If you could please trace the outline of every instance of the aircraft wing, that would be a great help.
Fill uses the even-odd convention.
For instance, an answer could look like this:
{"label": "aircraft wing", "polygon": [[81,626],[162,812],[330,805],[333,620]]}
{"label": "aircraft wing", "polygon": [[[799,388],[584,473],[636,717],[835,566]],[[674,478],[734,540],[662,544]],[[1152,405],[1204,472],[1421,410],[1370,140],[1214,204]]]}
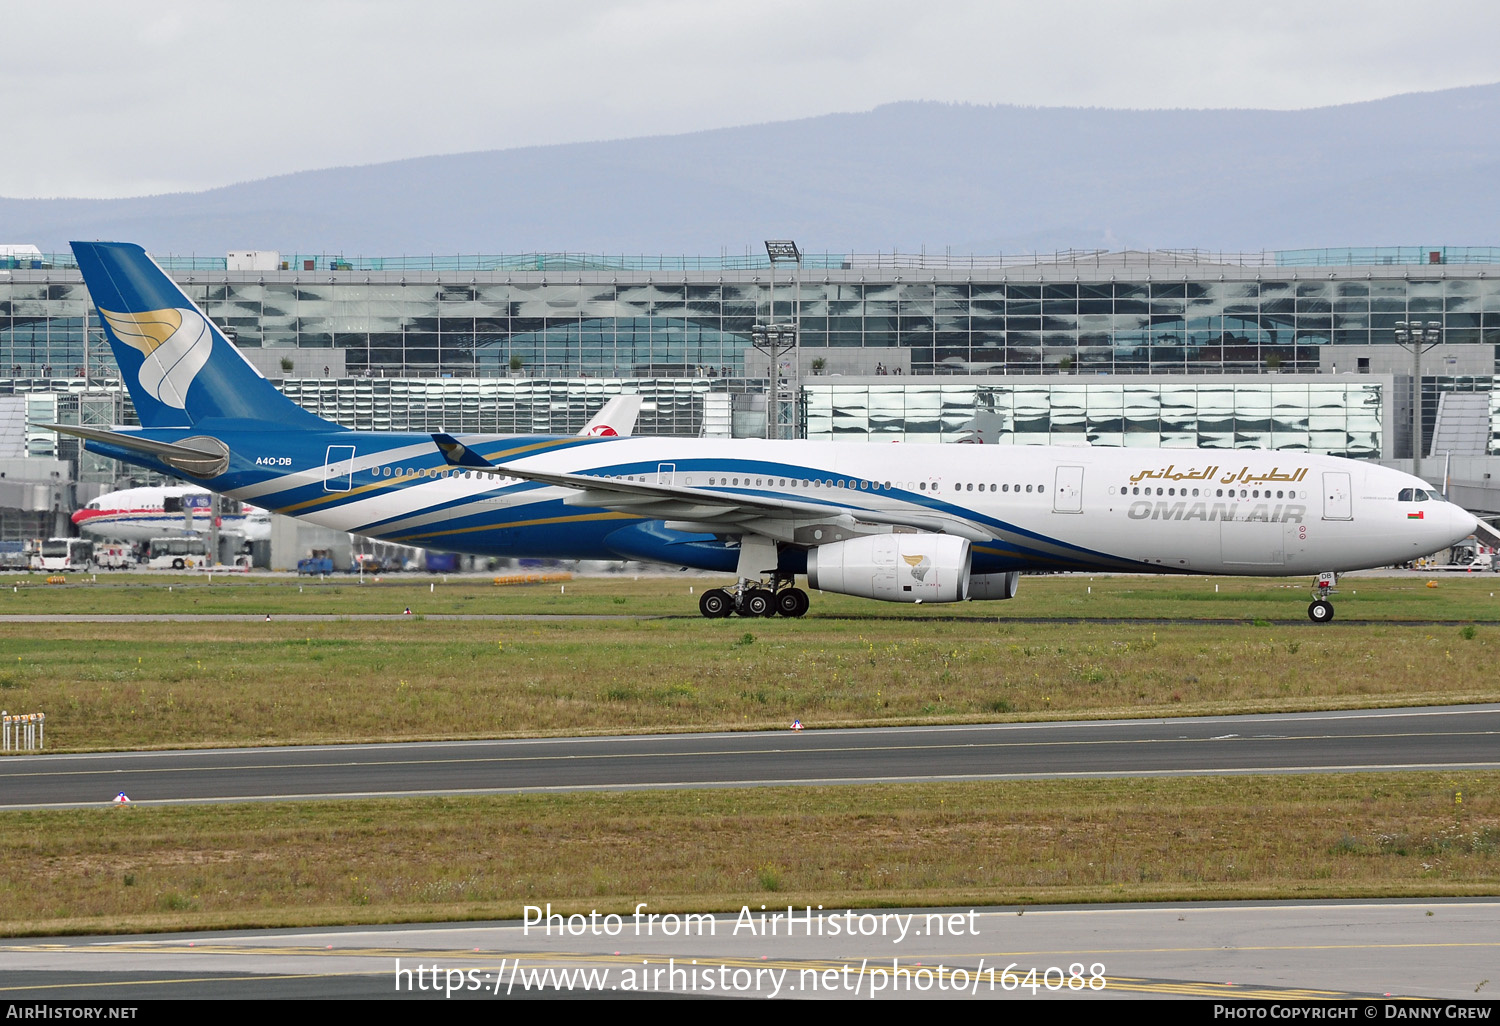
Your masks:
{"label": "aircraft wing", "polygon": [[[543,471],[513,464],[497,464],[489,472],[576,490],[576,494],[563,499],[569,505],[603,508],[644,517],[690,523],[731,533],[746,530],[754,521],[837,521],[907,527],[920,531],[955,535],[979,542],[991,540],[992,534],[962,518],[936,511],[879,510],[851,503],[788,498],[774,495],[752,494],[563,472]],[[852,498],[868,493],[844,492]],[[833,489],[831,499],[840,493]]]}

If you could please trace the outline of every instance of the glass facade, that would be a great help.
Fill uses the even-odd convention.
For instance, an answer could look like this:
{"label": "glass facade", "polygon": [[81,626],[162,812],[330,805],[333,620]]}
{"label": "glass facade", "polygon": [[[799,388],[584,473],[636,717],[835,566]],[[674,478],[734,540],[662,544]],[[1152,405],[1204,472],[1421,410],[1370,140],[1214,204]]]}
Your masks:
{"label": "glass facade", "polygon": [[1050,379],[1025,382],[909,382],[904,385],[864,382],[814,382],[804,385],[807,437],[825,440],[975,442],[1001,444],[1138,446],[1148,448],[1270,448],[1302,450],[1359,458],[1378,457],[1385,448],[1385,392],[1390,388],[1389,378],[1371,377],[1351,382],[1301,379],[1275,380],[1081,382]]}
{"label": "glass facade", "polygon": [[[804,373],[816,358],[847,377],[803,377],[803,431],[816,438],[958,441],[978,418],[1000,442],[1292,447],[1352,455],[1408,456],[1411,385],[1400,369],[1396,323],[1417,320],[1440,337],[1445,356],[1423,365],[1422,400],[1428,438],[1441,390],[1491,391],[1500,353],[1500,252],[1416,248],[1390,251],[1312,251],[1237,259],[1190,253],[1078,254],[1063,258],[808,257],[797,275],[778,267],[773,311],[771,269],[763,259],[606,259],[553,254],[395,261],[292,257],[276,271],[229,271],[222,259],[161,260],[188,293],[293,399],[323,416],[357,428],[497,432],[574,431],[606,398],[625,390],[647,395],[640,430],[660,434],[755,434],[763,430],[766,384],[750,342],[753,324],[798,321]],[[0,392],[58,396],[60,418],[134,419],[77,270],[56,257],[0,270]],[[1500,455],[1500,399],[1492,400],[1492,451]],[[900,372],[875,378],[877,363]],[[77,457],[62,440],[56,454]]]}
{"label": "glass facade", "polygon": [[188,286],[187,291],[212,319],[234,331],[237,343],[244,348],[341,349],[345,371],[352,376],[499,376],[518,366],[534,376],[612,376],[649,377],[696,374],[699,368],[713,368],[716,376],[736,374],[756,316],[755,286],[643,282],[582,284],[540,281],[446,284],[439,281],[370,283],[337,280],[317,283],[247,282]]}
{"label": "glass facade", "polygon": [[745,383],[704,379],[480,379],[289,379],[280,383],[281,391],[304,408],[324,418],[354,429],[505,434],[571,434],[580,431],[610,398],[623,394],[641,394],[643,402],[637,421],[637,433],[686,437],[709,435],[730,437],[727,415],[733,400],[732,388]]}
{"label": "glass facade", "polygon": [[[1396,322],[1416,319],[1435,327],[1446,345],[1500,347],[1500,278],[1482,265],[1311,269],[1178,265],[1168,279],[1135,266],[1058,265],[968,273],[902,274],[898,268],[803,269],[798,285],[783,279],[776,292],[775,319],[800,318],[803,349],[901,349],[915,374],[1017,374],[1065,371],[1106,374],[1219,373],[1328,370],[1325,348],[1396,344]],[[772,320],[769,274],[749,271],[661,274],[593,269],[560,277],[543,272],[473,272],[460,282],[442,274],[239,272],[177,275],[189,294],[246,349],[339,349],[348,376],[499,376],[518,365],[537,377],[648,377],[740,374],[753,323]],[[104,353],[87,343],[93,313],[75,269],[0,271],[0,372],[9,377],[71,376]]]}
{"label": "glass facade", "polygon": [[[69,279],[63,282],[43,280],[15,280],[23,272],[0,272],[0,377],[16,378],[53,377],[83,377],[90,326],[95,318],[91,299],[76,272],[61,272]],[[98,356],[105,356],[108,351],[100,349]],[[27,276],[43,277],[30,271]]]}

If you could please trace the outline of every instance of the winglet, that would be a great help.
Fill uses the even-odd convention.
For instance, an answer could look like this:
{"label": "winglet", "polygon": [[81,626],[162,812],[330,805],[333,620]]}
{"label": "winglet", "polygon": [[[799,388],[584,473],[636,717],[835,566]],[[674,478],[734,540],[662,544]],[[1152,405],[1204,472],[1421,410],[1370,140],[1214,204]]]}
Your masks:
{"label": "winglet", "polygon": [[498,470],[495,464],[474,452],[451,435],[439,433],[432,436],[434,442],[443,454],[445,460],[449,465],[474,469]]}

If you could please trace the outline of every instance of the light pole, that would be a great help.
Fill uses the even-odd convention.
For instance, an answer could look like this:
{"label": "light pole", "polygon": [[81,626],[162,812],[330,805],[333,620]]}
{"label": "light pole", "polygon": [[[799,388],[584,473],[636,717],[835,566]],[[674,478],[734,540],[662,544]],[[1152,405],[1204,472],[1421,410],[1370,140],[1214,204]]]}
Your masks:
{"label": "light pole", "polygon": [[[793,240],[766,240],[765,244],[770,261],[770,310],[766,322],[752,326],[752,344],[767,355],[770,365],[766,436],[770,438],[797,437],[796,412],[796,398],[798,371],[796,353],[800,323],[800,249]],[[777,323],[775,307],[775,271],[777,263],[790,263],[794,265],[796,291],[792,324]],[[779,357],[788,353],[793,354],[783,386]]]}
{"label": "light pole", "polygon": [[1420,478],[1423,444],[1423,427],[1421,361],[1422,354],[1438,345],[1441,335],[1441,322],[1429,321],[1424,325],[1421,320],[1395,321],[1395,339],[1398,345],[1411,350],[1413,357],[1413,409],[1412,413],[1413,441],[1413,475]]}

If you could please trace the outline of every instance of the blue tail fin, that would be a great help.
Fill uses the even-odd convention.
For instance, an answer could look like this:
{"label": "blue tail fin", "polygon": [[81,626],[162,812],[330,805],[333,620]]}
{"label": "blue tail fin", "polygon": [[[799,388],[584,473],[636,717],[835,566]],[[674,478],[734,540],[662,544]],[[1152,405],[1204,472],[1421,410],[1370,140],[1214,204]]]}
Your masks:
{"label": "blue tail fin", "polygon": [[186,427],[207,419],[251,419],[297,429],[332,426],[288,400],[228,342],[221,332],[139,246],[133,244],[73,242],[72,248],[141,422],[145,427]]}

